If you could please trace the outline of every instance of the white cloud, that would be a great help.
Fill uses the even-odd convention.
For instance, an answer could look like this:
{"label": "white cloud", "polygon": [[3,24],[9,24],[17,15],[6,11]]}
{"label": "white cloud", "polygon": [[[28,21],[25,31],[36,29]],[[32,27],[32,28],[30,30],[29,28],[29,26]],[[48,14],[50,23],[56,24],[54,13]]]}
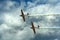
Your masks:
{"label": "white cloud", "polygon": [[21,20],[20,22],[21,18],[20,20],[19,17],[9,14],[5,14],[4,17],[4,22],[9,25],[13,25],[16,26],[17,25],[18,26],[22,24],[21,22],[20,24]]}
{"label": "white cloud", "polygon": [[28,9],[33,7],[37,5],[36,4],[31,2],[27,2],[27,4],[28,8],[27,6]]}
{"label": "white cloud", "polygon": [[18,3],[14,1],[8,0],[1,2],[0,5],[0,10],[1,8],[0,12],[3,11],[1,12],[6,11],[4,12],[8,11],[11,11],[17,7],[16,4],[18,5]]}
{"label": "white cloud", "polygon": [[4,7],[8,10],[12,9],[11,8],[9,8],[13,6],[17,3],[15,2],[7,1],[6,3],[6,7]]}
{"label": "white cloud", "polygon": [[6,30],[11,28],[7,26],[9,25],[3,24],[1,24],[0,27],[0,31],[2,30]]}
{"label": "white cloud", "polygon": [[[32,2],[28,2],[28,9],[25,8],[24,6],[26,6],[26,3],[25,2],[21,2],[21,4],[20,7],[17,9],[16,10],[13,10],[13,12],[10,12],[8,13],[6,12],[4,14],[2,14],[3,17],[2,18],[3,21],[5,21],[0,25],[1,29],[3,29],[3,30],[0,31],[3,31],[3,38],[4,40],[29,40],[29,39],[34,37],[34,33],[33,33],[32,29],[30,29],[30,26],[31,26],[30,23],[29,24],[27,24],[28,22],[27,21],[30,21],[28,19],[26,19],[27,20],[26,22],[23,22],[22,18],[19,17],[19,16],[21,13],[20,13],[21,7],[23,10],[24,8],[26,9],[26,11],[24,11],[26,13],[28,12],[31,13],[31,15],[36,15],[36,14],[39,14],[37,15],[38,16],[38,20],[40,19],[40,16],[38,16],[38,15],[40,15],[40,14],[50,14],[50,13],[58,13],[58,11],[54,11],[59,9],[60,10],[59,8],[60,6],[57,4],[58,6],[55,6],[55,7],[54,6],[53,7],[51,5],[48,4],[42,5],[40,4],[40,5],[37,5],[38,4],[32,3]],[[56,34],[56,35],[60,35],[60,34],[59,34],[60,32],[58,30],[54,30],[54,29],[36,29],[37,34],[39,33],[39,34],[41,34],[41,35],[53,35],[53,36]],[[55,17],[54,16],[50,16],[43,19],[41,23],[40,21],[36,22],[34,21],[36,27],[36,25],[38,25],[39,22],[39,26],[41,24],[42,26],[41,27],[43,26],[46,27],[47,22],[49,20],[49,21],[51,21],[50,19],[54,19],[55,20]],[[9,4],[7,3],[7,9],[10,9],[10,6],[13,6],[15,4],[15,2],[12,3],[10,0]],[[24,27],[24,29],[23,30],[16,30],[15,28],[19,26],[19,29],[20,27]],[[8,29],[8,30],[4,30],[4,29]],[[10,33],[9,30],[12,32]],[[48,20],[45,19],[47,18]],[[34,18],[36,18],[36,16]],[[11,29],[9,29],[11,27]],[[31,16],[33,18],[33,17]],[[48,24],[50,26],[50,25]],[[17,26],[15,27],[15,26]],[[47,26],[47,27],[49,27]],[[36,6],[35,6],[36,5]],[[59,12],[60,13],[60,12]],[[41,18],[42,19],[42,18]],[[27,26],[28,25],[28,26]],[[57,32],[56,32],[57,31]],[[59,32],[59,33],[58,33]],[[56,34],[57,33],[57,34]]]}
{"label": "white cloud", "polygon": [[53,40],[60,40],[56,38],[56,39]]}

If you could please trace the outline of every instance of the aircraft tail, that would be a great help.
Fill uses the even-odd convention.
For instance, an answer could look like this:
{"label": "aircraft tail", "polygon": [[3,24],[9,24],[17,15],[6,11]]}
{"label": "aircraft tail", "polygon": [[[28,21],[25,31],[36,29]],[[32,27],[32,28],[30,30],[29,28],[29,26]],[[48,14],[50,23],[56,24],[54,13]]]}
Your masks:
{"label": "aircraft tail", "polygon": [[38,29],[40,27],[38,24]]}
{"label": "aircraft tail", "polygon": [[29,17],[29,13],[27,13],[28,19]]}
{"label": "aircraft tail", "polygon": [[29,13],[26,14],[29,15]]}

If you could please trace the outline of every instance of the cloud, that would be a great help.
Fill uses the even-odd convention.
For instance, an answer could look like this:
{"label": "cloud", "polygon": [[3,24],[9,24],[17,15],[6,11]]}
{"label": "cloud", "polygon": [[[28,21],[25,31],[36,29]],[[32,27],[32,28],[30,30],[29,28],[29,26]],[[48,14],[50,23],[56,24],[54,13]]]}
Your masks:
{"label": "cloud", "polygon": [[[22,1],[19,7],[19,5],[17,9],[15,5],[18,5],[19,4],[10,0],[9,1],[5,1],[3,3],[1,3],[0,8],[1,8],[1,11],[0,12],[1,12],[1,16],[0,16],[0,37],[1,37],[1,40],[33,40],[34,39],[34,40],[37,40],[37,39],[40,40],[41,39],[41,40],[59,40],[60,38],[59,37],[60,37],[60,34],[59,33],[60,33],[60,29],[57,29],[55,28],[55,29],[53,29],[51,28],[50,30],[49,27],[59,27],[60,26],[60,21],[59,21],[60,19],[59,19],[60,18],[59,16],[46,16],[46,17],[45,16],[39,16],[40,14],[52,14],[52,13],[55,13],[56,14],[56,13],[60,13],[60,11],[59,11],[60,9],[59,8],[60,8],[60,5],[59,5],[60,3],[58,2],[58,0],[55,0],[55,1],[54,0],[48,0],[48,2],[46,2],[46,0],[43,1],[43,0],[35,0],[35,1],[33,0],[34,2],[31,2],[29,1],[27,2],[27,5],[26,2],[24,2]],[[40,25],[41,27],[48,27],[48,29],[46,29],[44,28],[42,29],[42,28],[39,29],[36,29],[37,34],[35,36],[33,32],[32,29],[29,28],[31,27],[31,21],[34,21],[35,27],[37,27],[37,25]],[[26,14],[26,13],[30,13],[30,17],[29,18],[26,16],[26,22],[23,22],[22,18],[19,16],[21,13],[20,11],[22,9],[24,10],[24,14]],[[52,4],[57,4],[52,6]],[[8,2],[9,2],[9,5]],[[42,5],[42,4],[44,4]],[[39,14],[37,15],[37,14]],[[40,2],[40,3],[39,3]],[[2,8],[3,7],[3,8]],[[13,10],[12,9],[13,9]],[[1,11],[2,11],[2,12]],[[48,39],[49,38],[49,39]]]}
{"label": "cloud", "polygon": [[11,11],[20,5],[17,3],[18,2],[8,0],[4,1],[5,0],[1,1],[0,6],[0,10],[1,8],[0,12],[4,12],[3,11],[5,12],[8,11],[6,12]]}

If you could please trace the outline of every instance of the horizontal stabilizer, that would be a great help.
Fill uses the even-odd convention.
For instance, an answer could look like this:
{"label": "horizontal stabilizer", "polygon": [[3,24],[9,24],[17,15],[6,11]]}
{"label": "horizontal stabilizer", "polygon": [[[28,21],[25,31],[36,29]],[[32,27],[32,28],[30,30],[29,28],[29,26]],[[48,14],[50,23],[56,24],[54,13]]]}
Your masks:
{"label": "horizontal stabilizer", "polygon": [[38,29],[40,27],[38,24]]}
{"label": "horizontal stabilizer", "polygon": [[29,13],[26,14],[29,15]]}
{"label": "horizontal stabilizer", "polygon": [[20,16],[22,16],[21,14]]}

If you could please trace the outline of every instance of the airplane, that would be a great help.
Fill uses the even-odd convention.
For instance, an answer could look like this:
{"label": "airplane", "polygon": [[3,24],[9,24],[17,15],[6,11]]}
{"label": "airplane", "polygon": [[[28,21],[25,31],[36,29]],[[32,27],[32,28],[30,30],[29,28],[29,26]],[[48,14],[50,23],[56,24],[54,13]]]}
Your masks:
{"label": "airplane", "polygon": [[[33,29],[34,34],[36,34],[36,32],[35,28],[37,28],[37,27],[34,26],[33,22],[31,22],[32,27],[30,28]],[[40,26],[38,24],[38,28],[38,30]]]}
{"label": "airplane", "polygon": [[21,15],[20,15],[23,19],[24,23],[25,21],[25,16],[29,15],[29,13],[26,14],[28,15],[24,15],[22,8],[21,11]]}

